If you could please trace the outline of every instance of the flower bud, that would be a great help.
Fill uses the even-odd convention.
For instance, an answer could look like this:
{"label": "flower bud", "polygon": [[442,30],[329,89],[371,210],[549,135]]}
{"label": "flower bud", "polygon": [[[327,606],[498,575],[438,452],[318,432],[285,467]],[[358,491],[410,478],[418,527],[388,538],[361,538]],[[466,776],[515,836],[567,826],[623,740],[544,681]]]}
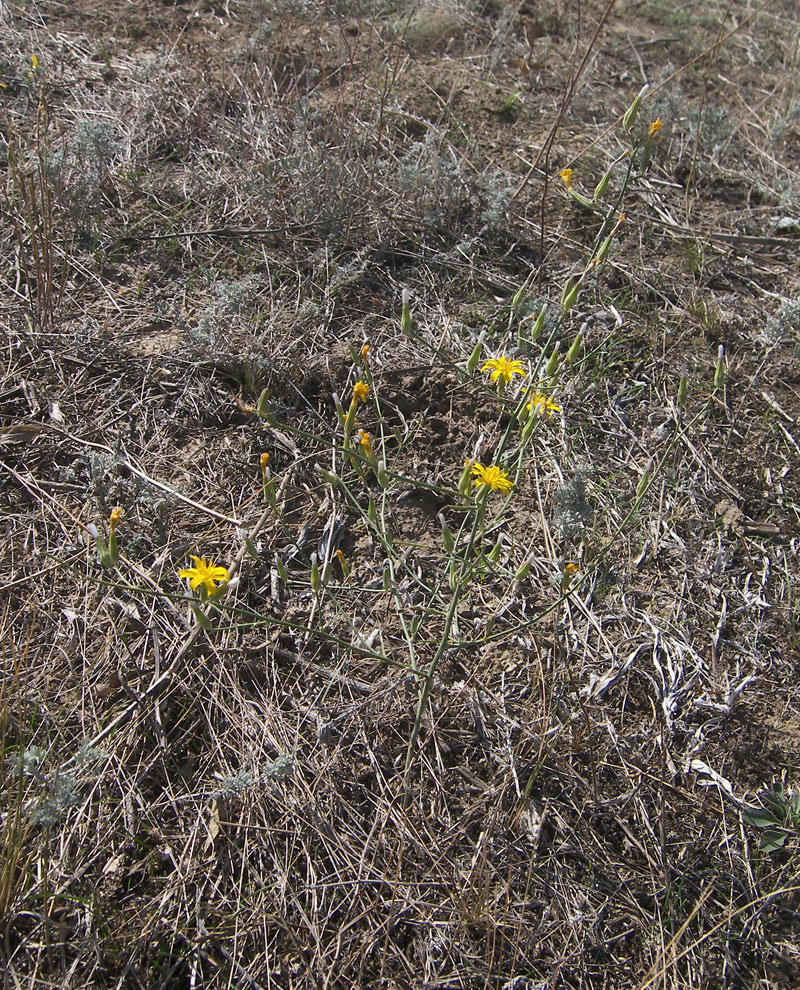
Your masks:
{"label": "flower bud", "polygon": [[458,490],[459,494],[465,497],[469,495],[472,487],[471,481],[472,477],[472,461],[467,459],[464,463],[464,467],[458,483]]}
{"label": "flower bud", "polygon": [[481,332],[467,362],[466,369],[468,375],[472,375],[480,362],[485,335],[485,331],[481,331]]}
{"label": "flower bud", "polygon": [[339,484],[340,479],[336,474],[324,468],[316,462],[315,469],[327,483],[335,486]]}
{"label": "flower bud", "polygon": [[439,513],[438,518],[442,528],[442,535],[443,545],[446,553],[451,554],[454,552],[455,547],[455,543],[453,535],[442,513]]}
{"label": "flower bud", "polygon": [[411,315],[410,312],[410,293],[408,289],[403,288],[401,298],[402,302],[401,319],[401,331],[406,337],[410,338],[413,336]]}
{"label": "flower bud", "polygon": [[567,281],[562,291],[561,304],[562,315],[566,315],[573,307],[577,301],[579,290],[579,283],[570,278]]}
{"label": "flower bud", "polygon": [[724,345],[720,344],[718,349],[718,353],[714,377],[714,385],[715,389],[720,390],[724,388],[726,381],[726,373],[724,349]]}
{"label": "flower bud", "polygon": [[622,126],[624,130],[630,132],[637,118],[642,101],[650,88],[649,84],[645,84],[635,98],[623,117]]}
{"label": "flower bud", "polygon": [[568,367],[571,366],[580,354],[582,343],[582,333],[579,332],[576,337],[565,356],[565,362]]}
{"label": "flower bud", "polygon": [[542,332],[546,314],[546,306],[543,306],[542,310],[538,314],[531,328],[530,338],[533,343],[538,339]]}
{"label": "flower bud", "polygon": [[311,554],[311,561],[310,584],[313,591],[317,594],[321,591],[323,584],[318,564],[318,556],[316,552]]}
{"label": "flower bud", "polygon": [[491,563],[497,563],[500,557],[504,542],[502,534],[500,534],[495,544],[487,555],[487,560]]}
{"label": "flower bud", "polygon": [[597,202],[604,195],[610,180],[611,173],[609,169],[603,176],[595,187],[593,195],[593,202]]}
{"label": "flower bud", "polygon": [[560,343],[557,342],[545,368],[545,375],[551,379],[557,372],[560,359]]}
{"label": "flower bud", "polygon": [[531,571],[533,561],[533,557],[531,554],[517,569],[514,576],[516,581],[521,581],[525,579]]}
{"label": "flower bud", "polygon": [[601,243],[591,261],[592,267],[599,265],[605,260],[608,255],[613,239],[613,235],[608,235]]}

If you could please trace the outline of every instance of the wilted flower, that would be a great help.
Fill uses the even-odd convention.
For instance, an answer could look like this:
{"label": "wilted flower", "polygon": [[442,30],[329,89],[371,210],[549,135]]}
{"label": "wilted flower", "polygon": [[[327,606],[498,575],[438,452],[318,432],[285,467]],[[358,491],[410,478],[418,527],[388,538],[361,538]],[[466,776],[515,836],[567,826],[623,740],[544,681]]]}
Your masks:
{"label": "wilted flower", "polygon": [[561,170],[559,174],[564,183],[567,190],[570,191],[572,186],[572,182],[573,170],[567,167]]}
{"label": "wilted flower", "polygon": [[661,130],[663,125],[661,119],[657,119],[651,123],[649,129],[649,139],[652,140],[656,137]]}
{"label": "wilted flower", "polygon": [[354,384],[352,401],[352,405],[356,405],[360,402],[366,401],[369,393],[369,384],[359,380]]}
{"label": "wilted flower", "polygon": [[366,457],[371,459],[372,455],[372,446],[371,437],[369,433],[363,430],[359,430],[359,439],[360,445]]}

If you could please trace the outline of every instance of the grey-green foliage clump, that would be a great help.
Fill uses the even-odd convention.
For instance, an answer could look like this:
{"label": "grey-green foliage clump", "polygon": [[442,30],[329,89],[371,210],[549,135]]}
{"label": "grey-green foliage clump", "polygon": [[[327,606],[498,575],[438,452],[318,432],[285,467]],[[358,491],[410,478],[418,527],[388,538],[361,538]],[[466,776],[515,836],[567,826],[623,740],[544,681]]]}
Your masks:
{"label": "grey-green foliage clump", "polygon": [[396,172],[396,184],[399,192],[412,199],[419,214],[426,217],[435,225],[452,224],[469,206],[471,197],[470,183],[465,175],[462,162],[443,135],[431,129],[422,141],[415,143],[403,157]]}
{"label": "grey-green foliage clump", "polygon": [[219,345],[223,339],[230,338],[230,329],[231,317],[236,317],[249,319],[261,283],[257,276],[251,275],[242,279],[232,281],[220,280],[213,284],[214,301],[201,312],[192,335],[199,342],[213,346]]}
{"label": "grey-green foliage clump", "polygon": [[496,234],[502,230],[507,220],[513,189],[509,177],[498,171],[488,171],[474,176],[465,169],[463,161],[450,144],[444,133],[431,128],[423,140],[413,144],[401,160],[396,171],[395,182],[398,192],[412,201],[416,212],[435,227],[452,229],[455,224],[477,219],[484,233]]}
{"label": "grey-green foliage clump", "polygon": [[[116,506],[121,506],[130,512],[135,505],[141,505],[151,510],[158,520],[162,520],[171,503],[171,497],[145,479],[131,471],[122,455],[116,453],[86,448],[63,473],[64,481],[86,486],[100,512],[106,515]],[[128,553],[132,547],[128,543]]]}
{"label": "grey-green foliage clump", "polygon": [[480,178],[479,187],[481,206],[479,220],[488,234],[497,234],[503,229],[507,221],[513,191],[511,182],[508,177],[498,172],[487,172]]}
{"label": "grey-green foliage clump", "polygon": [[53,826],[63,819],[67,812],[81,803],[84,786],[98,779],[99,773],[97,765],[107,760],[107,753],[84,740],[75,754],[73,770],[64,770],[59,767],[44,773],[43,766],[48,754],[42,747],[30,746],[8,762],[15,771],[25,777],[33,778],[41,787],[41,793],[31,813],[32,823],[48,827]]}
{"label": "grey-green foliage clump", "polygon": [[786,113],[770,130],[770,140],[774,143],[778,143],[796,133],[800,127],[800,101],[794,101]]}
{"label": "grey-green foliage clump", "polygon": [[46,775],[44,782],[44,793],[32,814],[32,822],[47,827],[55,825],[63,818],[70,809],[78,806],[81,801],[81,787],[79,781],[74,775],[54,770]]}
{"label": "grey-green foliage clump", "polygon": [[793,334],[800,335],[800,298],[798,299],[787,299],[780,305],[773,316],[768,317],[765,328],[765,337],[769,343],[775,343]]}
{"label": "grey-green foliage clump", "polygon": [[219,786],[214,792],[214,797],[234,797],[239,796],[254,788],[260,783],[265,784],[277,782],[286,779],[292,775],[296,766],[296,760],[291,754],[281,754],[274,760],[262,767],[259,775],[250,770],[240,770],[235,773],[219,776]]}
{"label": "grey-green foliage clump", "polygon": [[47,172],[58,198],[66,207],[78,232],[85,235],[93,232],[96,227],[101,213],[103,184],[107,179],[111,163],[120,155],[120,147],[109,124],[101,121],[81,121],[77,125],[74,137],[63,147],[52,152],[47,159]]}
{"label": "grey-green foliage clump", "polygon": [[[689,104],[686,95],[681,87],[676,85],[669,85],[660,89],[653,98],[647,101],[647,115],[650,120],[661,119],[674,135],[680,136],[690,143],[697,142],[701,152],[715,156],[727,145],[734,135],[734,124],[727,108],[707,101],[703,106]],[[672,74],[674,68],[667,64],[662,73],[665,78]]]}
{"label": "grey-green foliage clump", "polygon": [[581,538],[584,532],[592,526],[594,511],[586,490],[586,483],[592,472],[588,466],[580,465],[574,469],[573,476],[560,487],[554,498],[554,529],[560,538],[573,541]]}

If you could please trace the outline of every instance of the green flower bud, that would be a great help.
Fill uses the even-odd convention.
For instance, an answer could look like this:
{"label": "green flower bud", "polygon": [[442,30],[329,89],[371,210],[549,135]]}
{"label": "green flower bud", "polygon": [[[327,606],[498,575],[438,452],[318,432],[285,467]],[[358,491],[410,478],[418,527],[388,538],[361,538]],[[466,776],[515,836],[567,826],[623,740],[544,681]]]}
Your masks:
{"label": "green flower bud", "polygon": [[597,202],[604,194],[609,183],[611,174],[609,169],[603,176],[596,186],[593,195],[593,202]]}
{"label": "green flower bud", "polygon": [[623,117],[622,126],[625,131],[630,132],[634,125],[643,99],[649,89],[649,84],[645,84],[635,98]]}
{"label": "green flower bud", "polygon": [[531,341],[534,342],[538,339],[542,332],[546,314],[546,307],[545,305],[537,316],[531,328]]}
{"label": "green flower bud", "polygon": [[472,375],[476,369],[481,359],[481,357],[485,332],[482,330],[467,362],[466,369],[468,375]]}
{"label": "green flower bud", "polygon": [[441,512],[438,516],[442,529],[442,535],[443,545],[446,553],[451,554],[454,552],[455,547],[455,543],[453,535],[442,513]]}
{"label": "green flower bud", "polygon": [[569,368],[580,355],[582,343],[582,333],[579,332],[566,354],[565,362]]}
{"label": "green flower bud", "polygon": [[410,311],[410,294],[409,290],[404,288],[402,292],[401,330],[404,335],[409,338],[413,337],[412,322]]}
{"label": "green flower bud", "polygon": [[323,584],[318,564],[318,557],[315,551],[311,556],[311,561],[310,584],[313,591],[317,594],[321,591]]}
{"label": "green flower bud", "polygon": [[726,371],[725,362],[724,347],[721,343],[718,349],[718,353],[714,377],[714,385],[715,389],[720,390],[724,388],[726,381]]}
{"label": "green flower bud", "polygon": [[579,290],[579,284],[574,280],[570,278],[565,284],[561,298],[561,306],[562,314],[565,315],[571,310],[577,301]]}
{"label": "green flower bud", "polygon": [[532,557],[528,557],[517,569],[514,576],[516,581],[521,581],[525,579],[531,571],[532,563]]}
{"label": "green flower bud", "polygon": [[557,342],[545,368],[545,375],[551,379],[556,373],[558,369],[560,358],[560,343]]}

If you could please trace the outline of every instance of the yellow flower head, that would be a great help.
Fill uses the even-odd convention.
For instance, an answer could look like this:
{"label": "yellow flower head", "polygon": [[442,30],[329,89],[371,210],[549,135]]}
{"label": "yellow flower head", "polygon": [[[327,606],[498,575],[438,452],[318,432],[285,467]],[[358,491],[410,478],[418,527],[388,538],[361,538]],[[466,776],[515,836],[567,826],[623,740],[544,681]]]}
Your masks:
{"label": "yellow flower head", "polygon": [[580,569],[579,565],[571,562],[572,563],[567,563],[564,567],[564,574],[569,576],[576,574]]}
{"label": "yellow flower head", "polygon": [[477,487],[483,487],[506,494],[510,493],[515,486],[503,469],[495,465],[485,466],[479,463],[472,465],[473,484]]}
{"label": "yellow flower head", "polygon": [[485,372],[491,372],[491,380],[500,382],[504,384],[512,381],[514,375],[519,375],[525,378],[526,372],[522,363],[518,360],[510,360],[504,356],[490,359],[483,364],[481,370]]}
{"label": "yellow flower head", "polygon": [[562,412],[561,407],[544,394],[538,393],[533,393],[531,400],[526,407],[530,415],[536,415],[542,417],[552,417],[554,414]]}
{"label": "yellow flower head", "polygon": [[364,344],[361,349],[360,354],[361,359],[362,363],[366,365],[367,363],[370,346],[369,344]]}
{"label": "yellow flower head", "polygon": [[650,124],[649,132],[649,136],[650,140],[654,139],[658,134],[661,130],[663,125],[661,119],[657,119]]}
{"label": "yellow flower head", "polygon": [[260,455],[260,465],[262,473],[265,477],[268,469],[269,457],[269,452],[265,452]]}
{"label": "yellow flower head", "polygon": [[34,70],[38,69],[39,61],[37,56],[35,53],[31,55],[31,63]]}
{"label": "yellow flower head", "polygon": [[572,186],[572,182],[573,170],[570,168],[564,168],[559,173],[560,177],[563,181],[567,190],[570,191]]}
{"label": "yellow flower head", "polygon": [[213,564],[213,560],[191,556],[194,566],[190,568],[183,569],[178,572],[179,579],[189,579],[191,591],[195,591],[202,585],[208,595],[214,594],[217,589],[217,583],[224,585],[231,579],[227,568]]}
{"label": "yellow flower head", "polygon": [[360,402],[366,401],[369,393],[369,385],[362,381],[356,381],[353,390],[352,404],[356,405]]}
{"label": "yellow flower head", "polygon": [[363,430],[359,430],[359,441],[365,455],[368,457],[372,457],[372,448],[371,437],[369,433]]}
{"label": "yellow flower head", "polygon": [[112,534],[115,532],[117,525],[119,525],[122,520],[123,511],[121,507],[116,507],[110,512],[109,523],[109,527]]}

